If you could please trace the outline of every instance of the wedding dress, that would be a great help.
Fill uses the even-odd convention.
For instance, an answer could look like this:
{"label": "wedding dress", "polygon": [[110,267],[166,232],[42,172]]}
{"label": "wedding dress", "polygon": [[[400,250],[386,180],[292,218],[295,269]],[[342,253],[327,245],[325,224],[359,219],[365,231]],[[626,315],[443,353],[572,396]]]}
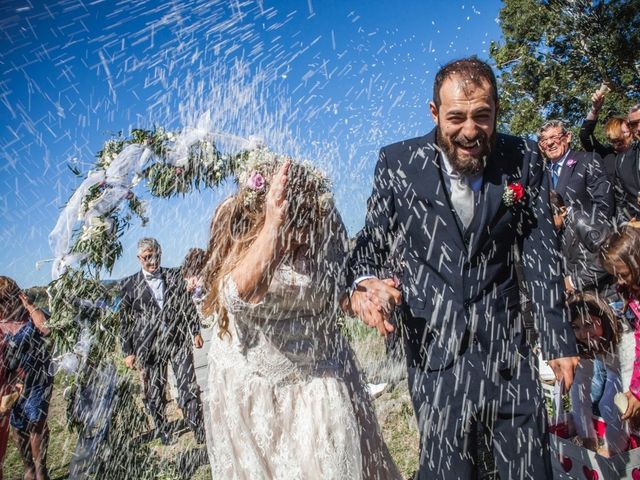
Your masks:
{"label": "wedding dress", "polygon": [[313,266],[302,256],[282,264],[276,272],[264,299],[258,304],[247,303],[239,297],[235,283],[231,278],[224,279],[221,293],[228,312],[230,337],[213,337],[209,353],[208,397],[204,401],[209,423],[207,443],[213,478],[226,480],[293,479],[396,479],[401,477],[385,445],[367,392],[359,372],[353,352],[337,325],[337,301],[339,292],[344,291],[343,271],[346,237],[341,221],[337,217],[325,231],[325,243],[319,247],[318,260]]}

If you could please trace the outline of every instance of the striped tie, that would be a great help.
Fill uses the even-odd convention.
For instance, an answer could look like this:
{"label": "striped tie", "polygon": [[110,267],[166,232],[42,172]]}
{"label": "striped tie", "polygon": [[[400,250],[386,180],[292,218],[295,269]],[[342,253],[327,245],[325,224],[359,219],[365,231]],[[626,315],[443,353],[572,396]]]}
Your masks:
{"label": "striped tie", "polygon": [[557,161],[556,163],[552,164],[552,184],[554,190],[556,188],[559,176],[558,171],[559,173],[560,165]]}

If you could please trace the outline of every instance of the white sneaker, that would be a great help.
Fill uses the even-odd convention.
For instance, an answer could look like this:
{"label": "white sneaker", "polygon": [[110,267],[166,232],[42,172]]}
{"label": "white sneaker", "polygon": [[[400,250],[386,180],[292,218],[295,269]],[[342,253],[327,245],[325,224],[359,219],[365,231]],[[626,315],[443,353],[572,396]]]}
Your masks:
{"label": "white sneaker", "polygon": [[379,397],[386,389],[388,385],[388,383],[384,382],[386,383],[374,384],[367,384],[366,387],[372,397],[375,398]]}
{"label": "white sneaker", "polygon": [[538,354],[539,377],[542,381],[551,382],[556,380],[556,377],[552,369],[548,364],[546,360],[544,360],[541,354]]}

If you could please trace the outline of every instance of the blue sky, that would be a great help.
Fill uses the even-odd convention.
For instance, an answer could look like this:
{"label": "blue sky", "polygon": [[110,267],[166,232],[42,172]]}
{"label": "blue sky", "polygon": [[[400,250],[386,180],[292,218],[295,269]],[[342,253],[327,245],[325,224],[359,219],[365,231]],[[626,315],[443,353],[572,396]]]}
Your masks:
{"label": "blue sky", "polygon": [[[487,59],[490,41],[501,38],[497,19],[500,1],[340,1],[336,0],[266,1],[79,1],[5,0],[0,7],[0,63],[4,72],[0,84],[0,273],[15,278],[23,287],[46,284],[50,279],[50,263],[36,270],[36,262],[52,258],[47,238],[62,208],[79,183],[66,165],[88,171],[101,144],[115,131],[160,125],[174,130],[193,123],[203,111],[211,111],[218,131],[244,136],[257,135],[274,149],[317,162],[332,175],[337,204],[352,235],[362,226],[377,150],[384,144],[425,133],[433,127],[427,108],[435,71],[449,60],[472,54]],[[170,200],[150,199],[141,183],[135,192],[149,202],[150,224],[145,228],[135,225],[123,238],[125,252],[110,276],[116,279],[137,270],[134,243],[140,236],[155,235],[163,245],[165,266],[178,265],[189,247],[206,245],[209,221],[217,204],[233,190],[231,185]]]}

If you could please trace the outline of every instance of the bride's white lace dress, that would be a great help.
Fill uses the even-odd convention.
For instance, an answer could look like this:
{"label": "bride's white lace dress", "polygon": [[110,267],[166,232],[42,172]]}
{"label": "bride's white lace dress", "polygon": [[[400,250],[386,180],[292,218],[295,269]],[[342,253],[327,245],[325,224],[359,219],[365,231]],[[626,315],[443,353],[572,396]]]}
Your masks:
{"label": "bride's white lace dress", "polygon": [[295,479],[392,479],[401,478],[383,441],[371,403],[358,370],[353,352],[341,333],[336,321],[338,292],[342,289],[342,266],[345,256],[345,236],[341,221],[336,221],[326,235],[330,240],[320,247],[319,260],[312,266],[301,257],[279,267],[263,301],[258,304],[249,304],[239,298],[235,284],[230,278],[224,279],[222,293],[228,312],[230,337],[221,339],[214,335],[209,352],[208,396],[205,400],[209,434],[207,443],[213,478],[226,480]]}

